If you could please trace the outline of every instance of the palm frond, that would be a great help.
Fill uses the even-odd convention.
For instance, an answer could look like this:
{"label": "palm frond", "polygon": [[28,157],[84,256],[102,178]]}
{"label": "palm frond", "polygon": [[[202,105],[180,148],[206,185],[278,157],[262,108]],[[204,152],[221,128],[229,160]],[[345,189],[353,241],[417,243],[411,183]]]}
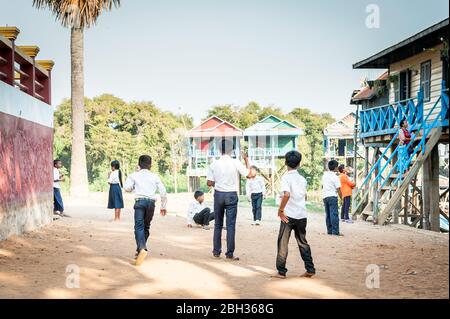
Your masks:
{"label": "palm frond", "polygon": [[62,24],[63,26],[68,27],[80,28],[82,29],[87,28],[95,24],[99,16],[105,11],[110,11],[114,7],[119,7],[121,0],[33,0],[33,6],[39,9],[49,9]]}

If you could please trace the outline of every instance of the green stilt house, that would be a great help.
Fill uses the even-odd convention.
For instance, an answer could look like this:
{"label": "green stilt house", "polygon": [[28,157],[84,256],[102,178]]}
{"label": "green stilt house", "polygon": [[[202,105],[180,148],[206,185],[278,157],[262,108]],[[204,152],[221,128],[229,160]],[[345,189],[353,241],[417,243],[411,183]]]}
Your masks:
{"label": "green stilt house", "polygon": [[298,137],[302,134],[302,130],[286,120],[281,119],[271,114],[252,126],[244,130],[244,139],[247,144],[250,163],[260,169],[266,179],[268,186],[267,188],[272,195],[275,195],[275,186],[283,172],[284,167],[278,169],[276,163],[277,159],[282,158],[289,151],[298,149]]}

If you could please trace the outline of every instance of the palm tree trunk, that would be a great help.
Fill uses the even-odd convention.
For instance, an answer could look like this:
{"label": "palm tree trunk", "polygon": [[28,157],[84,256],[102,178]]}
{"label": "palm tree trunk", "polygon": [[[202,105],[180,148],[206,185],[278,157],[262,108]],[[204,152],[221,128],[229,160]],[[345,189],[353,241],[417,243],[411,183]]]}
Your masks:
{"label": "palm tree trunk", "polygon": [[86,195],[88,192],[88,183],[85,144],[85,119],[84,96],[84,72],[83,68],[84,60],[84,39],[83,29],[77,28],[72,28],[71,33],[71,97],[72,119],[72,141],[70,185],[70,192],[72,196]]}

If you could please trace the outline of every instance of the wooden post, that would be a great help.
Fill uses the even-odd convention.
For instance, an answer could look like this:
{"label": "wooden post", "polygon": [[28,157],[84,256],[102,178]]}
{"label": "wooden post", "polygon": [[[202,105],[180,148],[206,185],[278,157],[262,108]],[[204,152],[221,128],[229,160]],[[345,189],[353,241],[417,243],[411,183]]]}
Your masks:
{"label": "wooden post", "polygon": [[423,181],[422,185],[423,199],[423,209],[425,220],[424,225],[424,229],[440,232],[440,212],[439,201],[440,197],[439,190],[439,159],[438,144],[435,145],[430,154],[425,161],[423,165]]}
{"label": "wooden post", "polygon": [[[356,113],[356,118],[354,132],[354,143],[353,147],[354,153],[353,159],[354,157],[353,164],[354,177],[354,181],[357,185],[358,179],[358,166],[357,162],[358,154],[358,147],[357,149],[358,141],[358,137],[359,117],[359,109],[360,105],[358,103]],[[366,156],[366,162],[367,160],[368,156],[367,158]]]}
{"label": "wooden post", "polygon": [[[378,205],[379,195],[378,186],[379,184],[377,180],[374,184],[373,193],[372,212],[373,210],[373,222],[375,223],[377,222],[378,212]],[[374,152],[374,156],[373,165],[376,165],[380,156],[379,147],[375,147]],[[377,176],[379,172],[379,168],[377,165],[374,171],[374,176]]]}
{"label": "wooden post", "polygon": [[[393,223],[398,224],[399,222],[399,214],[402,209],[402,203],[400,200],[394,209],[393,216]],[[396,153],[393,157],[393,158],[390,165],[390,169],[392,170],[395,164],[398,160],[398,154]],[[391,147],[391,154],[395,152],[395,151],[398,146],[397,144],[393,144]],[[405,201],[405,213],[406,215],[408,205],[407,204]],[[389,194],[387,195],[392,195],[392,192]],[[407,189],[406,193],[408,191]],[[391,182],[392,184],[392,179]]]}
{"label": "wooden post", "polygon": [[0,35],[6,38],[11,41],[11,48],[4,51],[6,52],[2,52],[3,58],[6,59],[6,64],[0,65],[0,72],[6,74],[6,78],[2,80],[9,85],[14,86],[15,74],[14,65],[15,67],[15,41],[20,32],[19,28],[13,27],[0,27]]}
{"label": "wooden post", "polygon": [[[408,187],[405,191],[404,200],[404,204],[403,211],[404,215],[403,220],[403,224],[405,224],[405,226],[408,222],[408,218],[409,210],[408,212],[409,204],[409,189]],[[397,215],[397,219],[396,223],[398,223],[398,213]]]}

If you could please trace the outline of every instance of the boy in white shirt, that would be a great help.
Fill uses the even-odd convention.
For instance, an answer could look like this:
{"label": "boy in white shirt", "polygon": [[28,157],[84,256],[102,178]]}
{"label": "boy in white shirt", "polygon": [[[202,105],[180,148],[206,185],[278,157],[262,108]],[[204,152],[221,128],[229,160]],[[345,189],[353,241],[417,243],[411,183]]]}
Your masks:
{"label": "boy in white shirt", "polygon": [[281,191],[283,194],[279,208],[278,215],[281,220],[280,229],[278,239],[278,250],[276,262],[277,272],[273,277],[285,279],[287,271],[286,264],[290,235],[293,229],[296,238],[300,253],[305,265],[306,271],[302,276],[309,278],[315,275],[315,270],[310,247],[306,239],[307,213],[306,206],[307,182],[305,178],[299,174],[297,170],[301,163],[302,155],[297,151],[290,151],[285,156],[285,161],[288,171],[282,178],[281,185]]}
{"label": "boy in white shirt", "polygon": [[[255,177],[247,179],[246,186],[246,194],[248,198],[252,205],[253,221],[252,225],[260,225],[262,217],[262,203],[265,196],[266,191],[264,178],[259,175],[255,176]],[[257,167],[253,166],[251,168],[258,172]]]}
{"label": "boy in white shirt", "polygon": [[156,191],[159,191],[161,198],[161,204],[160,213],[162,216],[166,216],[167,193],[165,187],[161,181],[159,176],[149,171],[152,163],[152,158],[146,154],[139,157],[139,170],[129,176],[125,183],[124,188],[126,192],[134,192],[135,196],[134,214],[135,224],[135,238],[137,246],[137,250],[136,259],[134,263],[137,266],[141,265],[147,256],[147,248],[146,244],[150,234],[149,230],[154,214],[156,199]]}
{"label": "boy in white shirt", "polygon": [[330,235],[343,236],[339,231],[339,224],[338,201],[338,194],[340,198],[342,198],[341,189],[341,183],[339,178],[337,174],[338,170],[339,164],[336,160],[331,160],[328,164],[329,171],[325,172],[322,179],[323,194],[323,198],[325,209],[327,233]]}
{"label": "boy in white shirt", "polygon": [[210,208],[206,207],[204,203],[204,193],[201,191],[196,191],[194,194],[194,201],[190,203],[188,210],[187,219],[187,224],[189,228],[192,228],[193,223],[202,226],[204,230],[209,230],[209,224],[214,218],[214,213],[211,212]]}
{"label": "boy in white shirt", "polygon": [[[60,182],[65,180],[64,179],[64,175],[59,171],[62,167],[62,163],[60,159],[55,159],[53,163],[54,163],[53,174],[53,180],[54,202],[54,215],[64,217],[70,217],[70,216],[64,213],[64,205],[61,193],[61,187]],[[58,218],[57,216],[55,219]]]}
{"label": "boy in white shirt", "polygon": [[223,139],[221,144],[221,150],[222,156],[211,164],[208,169],[207,178],[207,183],[208,187],[214,187],[214,203],[215,223],[213,241],[213,256],[219,259],[222,252],[222,229],[226,213],[227,244],[226,259],[232,261],[238,261],[239,257],[234,256],[235,246],[235,230],[237,214],[238,202],[239,181],[240,175],[249,178],[254,177],[257,173],[252,169],[250,169],[248,162],[248,157],[242,153],[245,165],[237,159],[231,157],[233,150],[233,143],[231,140]]}

